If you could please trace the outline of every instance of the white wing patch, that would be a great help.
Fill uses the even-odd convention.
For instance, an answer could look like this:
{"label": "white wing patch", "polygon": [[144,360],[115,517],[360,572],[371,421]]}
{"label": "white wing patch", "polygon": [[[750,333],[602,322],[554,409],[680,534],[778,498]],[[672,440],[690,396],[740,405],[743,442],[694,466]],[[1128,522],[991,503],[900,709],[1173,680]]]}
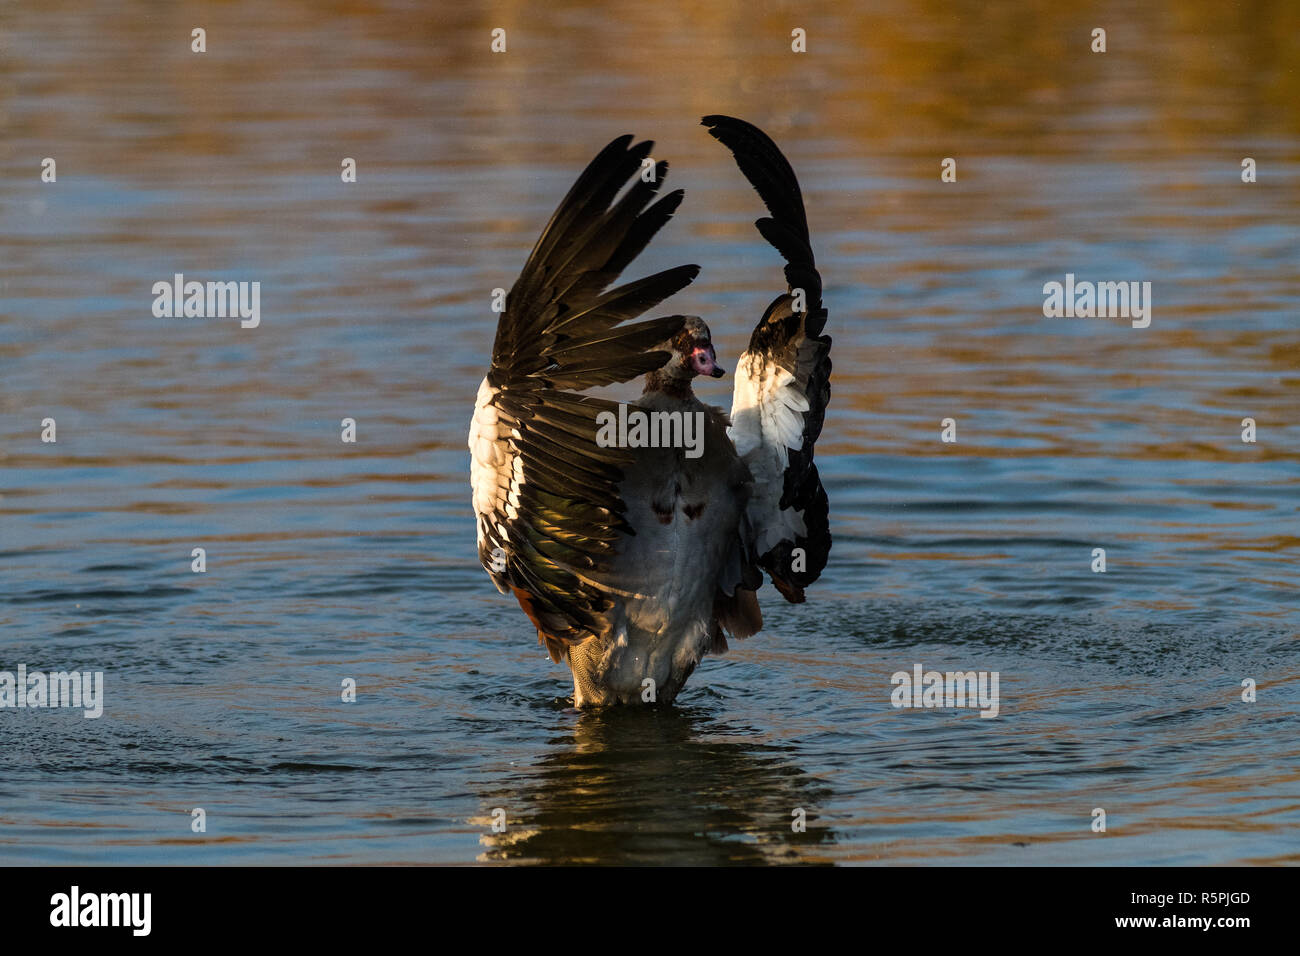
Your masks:
{"label": "white wing patch", "polygon": [[801,391],[795,376],[776,362],[766,362],[761,354],[746,352],[740,359],[735,378],[732,412],[732,426],[727,430],[741,457],[746,457],[761,446],[768,446],[778,452],[782,472],[787,464],[786,448],[797,449],[802,446],[804,421],[801,415],[811,408],[807,398]]}
{"label": "white wing patch", "polygon": [[[519,490],[524,483],[523,458],[511,453],[509,436],[517,432],[505,430],[493,401],[497,393],[484,378],[479,388],[468,438],[471,461],[472,504],[477,518],[477,538],[481,555],[497,547],[506,548],[508,540],[507,522],[518,518]],[[493,576],[499,590],[506,593],[502,581]]]}
{"label": "white wing patch", "polygon": [[783,540],[793,540],[807,533],[802,512],[779,507],[784,485],[784,474],[789,462],[788,449],[802,448],[804,424],[803,414],[810,409],[809,401],[800,389],[795,375],[774,361],[765,361],[764,355],[746,351],[739,361],[736,373],[729,436],[754,478],[754,489],[750,510],[756,518],[757,548],[762,555]]}

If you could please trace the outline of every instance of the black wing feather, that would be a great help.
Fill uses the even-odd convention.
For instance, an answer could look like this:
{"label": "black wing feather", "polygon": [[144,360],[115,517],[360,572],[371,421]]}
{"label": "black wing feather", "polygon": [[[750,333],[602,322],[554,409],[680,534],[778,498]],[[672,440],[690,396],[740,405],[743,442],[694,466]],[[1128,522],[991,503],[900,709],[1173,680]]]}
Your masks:
{"label": "black wing feather", "polygon": [[[628,381],[662,366],[671,353],[652,349],[680,331],[685,317],[673,316],[630,322],[689,284],[699,272],[697,265],[685,265],[609,289],[673,214],[683,197],[679,190],[655,200],[668,168],[660,161],[650,182],[638,175],[653,143],[617,137],[590,162],[551,217],[507,297],[494,342],[492,362],[486,381],[489,409],[478,409],[470,443],[475,456],[480,559],[499,588],[513,590],[554,657],[566,646],[607,632],[612,593],[599,583],[621,535],[631,534],[617,489],[632,455],[622,449],[597,446],[597,414],[618,409],[614,403],[577,394],[590,387]],[[494,441],[475,450],[475,437],[490,428]],[[480,508],[479,482],[486,482],[491,506]],[[477,468],[479,454],[494,456],[492,467]],[[505,568],[493,559],[497,547],[505,554]]]}
{"label": "black wing feather", "polygon": [[[787,292],[774,299],[758,323],[736,373],[748,375],[759,395],[777,401],[772,384],[781,372],[788,373],[808,407],[802,414],[802,430],[795,447],[776,442],[763,431],[763,415],[733,407],[733,435],[757,483],[748,514],[758,540],[764,540],[762,529],[784,529],[792,523],[792,511],[801,518],[804,532],[787,534],[772,530],[758,560],[787,600],[797,603],[804,601],[803,589],[819,577],[830,552],[829,504],[814,461],[814,446],[821,432],[830,393],[830,337],[822,334],[828,314],[822,304],[822,280],[815,264],[801,191],[795,173],[779,148],[764,132],[743,120],[713,114],[702,121],[712,135],[730,149],[741,171],[755,188],[771,215],[755,222],[760,233],[786,259]],[[775,473],[770,465],[778,443],[783,454],[785,466]]]}

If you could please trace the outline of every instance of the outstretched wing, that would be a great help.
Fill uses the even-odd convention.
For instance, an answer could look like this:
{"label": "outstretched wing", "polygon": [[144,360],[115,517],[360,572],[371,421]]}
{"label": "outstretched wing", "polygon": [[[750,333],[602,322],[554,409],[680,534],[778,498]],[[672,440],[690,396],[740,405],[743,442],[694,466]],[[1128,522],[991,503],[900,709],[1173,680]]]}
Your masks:
{"label": "outstretched wing", "polygon": [[819,436],[830,394],[830,337],[822,334],[827,315],[821,301],[822,283],[814,261],[801,192],[793,170],[775,143],[757,127],[736,118],[714,115],[702,119],[711,134],[731,150],[741,171],[755,188],[771,215],[755,222],[760,233],[784,256],[788,291],[769,304],[737,366],[729,435],[755,480],[748,511],[759,562],[789,602],[803,602],[805,587],[815,581],[825,566],[831,545],[827,497],[814,462],[814,445]]}
{"label": "outstretched wing", "polygon": [[641,169],[653,143],[632,145],[631,135],[615,138],[586,168],[552,216],[507,297],[495,340],[491,367],[480,388],[470,432],[471,476],[480,560],[502,593],[510,589],[538,628],[540,638],[557,659],[564,646],[607,632],[611,593],[600,581],[621,534],[631,534],[617,488],[631,457],[625,450],[598,446],[596,415],[617,408],[614,403],[577,394],[588,387],[627,381],[664,365],[671,353],[651,349],[675,335],[685,321],[679,315],[626,324],[692,282],[699,266],[684,265],[605,291],[671,217],[683,195],[680,189],[652,202],[666,175],[667,163],[656,164],[653,179],[640,175],[619,199],[618,194]]}

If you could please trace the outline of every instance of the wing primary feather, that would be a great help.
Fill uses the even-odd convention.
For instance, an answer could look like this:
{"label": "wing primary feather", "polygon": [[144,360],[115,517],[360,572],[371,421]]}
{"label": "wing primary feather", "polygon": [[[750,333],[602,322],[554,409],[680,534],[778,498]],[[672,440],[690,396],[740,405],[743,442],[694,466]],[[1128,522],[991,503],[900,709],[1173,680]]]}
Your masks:
{"label": "wing primary feather", "polygon": [[[678,333],[686,319],[677,315],[634,321],[693,281],[699,266],[684,265],[610,288],[673,215],[683,199],[679,189],[657,198],[669,165],[658,161],[649,180],[638,175],[654,144],[625,135],[613,139],[581,172],[542,230],[508,295],[493,345],[491,367],[481,387],[470,437],[480,559],[499,588],[512,591],[551,651],[610,631],[610,611],[617,596],[631,594],[608,579],[611,559],[623,537],[633,535],[618,488],[633,456],[624,449],[597,446],[597,416],[618,406],[579,393],[591,387],[627,381],[662,366],[671,354],[655,347]],[[506,552],[505,568],[499,569],[499,549]]]}
{"label": "wing primary feather", "polygon": [[830,337],[823,334],[827,316],[822,304],[822,282],[815,263],[801,190],[791,165],[771,138],[750,123],[731,117],[713,115],[702,118],[710,134],[728,148],[771,215],[755,221],[759,233],[784,257],[787,292],[774,298],[756,325],[747,350],[738,364],[729,433],[755,481],[746,513],[757,559],[787,601],[802,603],[805,587],[815,581],[825,567],[831,545],[828,500],[814,461],[814,447],[821,431],[830,394]]}

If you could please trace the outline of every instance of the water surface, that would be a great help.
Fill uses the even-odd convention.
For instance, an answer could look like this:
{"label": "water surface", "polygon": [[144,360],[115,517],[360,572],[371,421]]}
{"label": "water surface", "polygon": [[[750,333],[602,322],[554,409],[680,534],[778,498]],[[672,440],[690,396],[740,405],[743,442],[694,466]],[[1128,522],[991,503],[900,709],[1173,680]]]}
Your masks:
{"label": "water surface", "polygon": [[[1300,862],[1298,555],[1300,544],[1300,78],[1300,19],[1285,4],[1176,2],[1095,10],[1030,1],[1012,15],[974,2],[829,6],[613,2],[609,4],[121,3],[110,18],[59,2],[7,4],[0,28],[0,668],[104,670],[106,714],[0,710],[0,861],[15,863],[407,863],[448,862],[1188,864]],[[766,631],[702,665],[673,709],[579,716],[565,669],[548,663],[515,602],[498,595],[476,562],[464,434],[494,333],[491,289],[509,286],[552,206],[596,148],[624,131],[656,139],[688,201],[631,274],[699,261],[702,277],[670,306],[708,319],[728,369],[781,281],[778,258],[751,228],[761,205],[697,119],[715,111],[751,118],[783,143],[802,179],[835,339],[834,394],[818,456],[832,504],[834,552],[806,607],[784,606],[765,588]],[[151,285],[175,275],[262,282],[262,322],[153,318]],[[1042,317],[1042,285],[1065,276],[1153,282],[1153,323]],[[1000,672],[1001,712],[893,709],[890,674],[924,668]],[[1108,26],[1109,52],[1087,50],[1098,17]],[[730,379],[700,386],[708,400],[728,404]],[[794,26],[808,30],[808,54],[788,51]],[[208,53],[188,51],[195,25],[208,29]],[[939,182],[940,159],[957,158],[958,182]],[[358,160],[358,183],[340,183],[342,157]],[[39,182],[43,157],[57,158],[57,184]],[[489,52],[495,26],[508,29],[508,53]],[[1259,182],[1240,182],[1242,157],[1258,161]],[[39,441],[43,418],[57,419],[57,444]],[[358,443],[340,442],[341,419],[356,419]],[[207,573],[190,572],[192,548],[207,549]],[[940,442],[942,419],[957,421],[957,443]],[[1241,442],[1242,418],[1257,421],[1258,442]],[[357,703],[339,700],[344,678],[357,681]],[[207,833],[190,832],[195,807],[207,811]]]}

